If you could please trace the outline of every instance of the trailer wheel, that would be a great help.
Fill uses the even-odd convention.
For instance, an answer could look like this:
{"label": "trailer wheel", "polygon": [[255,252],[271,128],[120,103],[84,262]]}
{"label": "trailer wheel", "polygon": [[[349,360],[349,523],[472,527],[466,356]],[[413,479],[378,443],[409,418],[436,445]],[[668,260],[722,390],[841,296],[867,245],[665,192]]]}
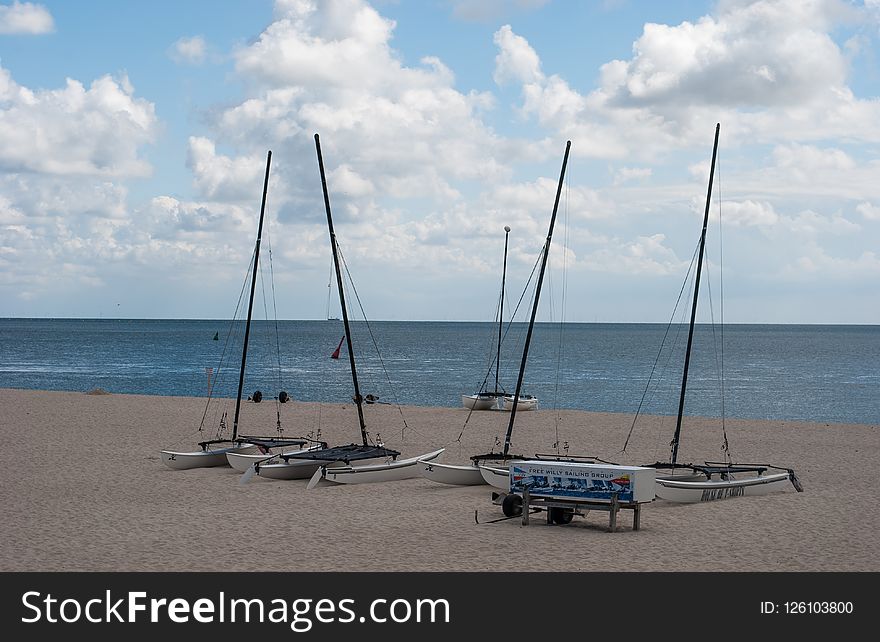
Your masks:
{"label": "trailer wheel", "polygon": [[506,495],[502,501],[502,510],[505,516],[510,517],[514,517],[522,514],[523,507],[523,503],[522,499],[519,495],[511,493],[511,494]]}
{"label": "trailer wheel", "polygon": [[551,507],[549,510],[549,515],[552,523],[561,525],[570,523],[572,521],[574,514],[574,510],[558,507]]}

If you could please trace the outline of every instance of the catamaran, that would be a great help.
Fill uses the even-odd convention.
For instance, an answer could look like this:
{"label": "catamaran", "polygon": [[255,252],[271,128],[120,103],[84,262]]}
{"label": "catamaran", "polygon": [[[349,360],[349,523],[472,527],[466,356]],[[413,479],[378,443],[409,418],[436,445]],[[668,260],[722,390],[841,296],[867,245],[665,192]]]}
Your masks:
{"label": "catamaran", "polygon": [[[718,146],[720,127],[718,122],[715,131],[712,158],[693,289],[693,298],[675,431],[671,444],[671,458],[669,462],[658,462],[648,465],[664,472],[656,476],[656,497],[675,502],[692,503],[744,496],[761,495],[783,490],[790,482],[799,493],[804,490],[793,470],[765,464],[735,464],[731,462],[706,462],[702,464],[683,464],[678,462],[678,456],[696,314],[697,310],[701,271],[703,260]],[[778,473],[764,474],[771,468],[783,471]]]}
{"label": "catamaran", "polygon": [[[268,451],[279,448],[300,447],[308,442],[303,439],[283,439],[279,411],[276,427],[279,435],[275,437],[243,436],[239,434],[239,426],[242,395],[247,359],[247,355],[260,253],[272,153],[268,151],[258,228],[251,268],[252,270],[248,309],[244,335],[237,393],[231,438],[223,437],[222,432],[226,425],[224,412],[216,438],[198,442],[199,449],[190,451],[162,450],[160,454],[164,464],[176,470],[206,467],[229,466],[228,455],[245,454]],[[279,403],[283,403],[287,398],[287,392],[281,391],[278,396]],[[203,424],[207,413],[207,406],[202,420]],[[211,390],[209,390],[208,404],[211,400]],[[200,424],[199,431],[203,430]]]}

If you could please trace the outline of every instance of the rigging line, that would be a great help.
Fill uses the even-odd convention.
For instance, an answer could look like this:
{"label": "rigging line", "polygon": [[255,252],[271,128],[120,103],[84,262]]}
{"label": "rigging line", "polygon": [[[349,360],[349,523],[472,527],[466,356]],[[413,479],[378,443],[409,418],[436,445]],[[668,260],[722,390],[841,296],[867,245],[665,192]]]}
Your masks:
{"label": "rigging line", "polygon": [[727,439],[724,421],[723,392],[723,374],[721,371],[719,357],[719,338],[716,334],[715,328],[714,303],[712,295],[711,280],[709,269],[708,251],[706,254],[706,279],[712,332],[713,344],[713,352],[715,360],[716,373],[719,375],[719,384],[721,399],[721,417],[722,431],[724,442],[721,449],[727,454]]}
{"label": "rigging line", "polygon": [[562,368],[562,358],[564,342],[568,279],[567,264],[570,228],[569,222],[570,204],[570,173],[566,177],[565,192],[562,213],[563,236],[561,249],[562,253],[562,280],[561,305],[559,325],[559,338],[557,348],[556,376],[553,401],[554,415],[555,440],[557,455],[559,454],[559,424],[561,420],[558,406],[560,383],[560,375]]}
{"label": "rigging line", "polygon": [[393,397],[404,426],[401,433],[401,437],[403,440],[405,430],[409,429],[394,387],[389,375],[383,358],[380,351],[369,321],[367,317],[346,261],[338,242],[337,240],[337,250],[346,274],[348,278],[348,282],[353,292],[368,330],[372,342]]}
{"label": "rigging line", "polygon": [[[234,321],[238,314],[247,284],[250,271],[250,266],[245,275],[238,301],[235,308],[232,321],[226,334],[224,345],[217,368],[216,375],[209,389],[204,411],[197,432],[201,432],[208,412],[210,403],[213,397],[213,392],[221,371],[221,367],[224,362],[226,353],[230,343],[230,340],[235,329],[235,325]],[[254,252],[252,252],[251,261],[252,265]]]}
{"label": "rigging line", "polygon": [[696,246],[686,273],[677,299],[668,323],[665,330],[658,352],[651,369],[648,380],[639,403],[626,440],[621,452],[625,452],[644,403],[658,363],[682,298],[684,290],[688,283],[690,274],[697,256],[698,245]]}
{"label": "rigging line", "polygon": [[[283,382],[281,373],[280,350],[280,342],[278,334],[277,311],[277,305],[275,300],[274,281],[274,275],[272,265],[272,251],[269,234],[269,227],[267,224],[266,229],[266,238],[267,254],[269,258],[270,288],[272,295],[273,309],[275,317],[274,321],[275,341],[275,350],[277,365],[278,391],[283,390]],[[271,344],[271,329],[268,324],[269,316],[267,306],[265,270],[261,262],[260,269],[260,278],[261,288],[263,295],[263,301],[264,315],[267,321],[266,333],[269,339],[268,343]],[[283,430],[281,423],[281,403],[279,398],[279,394],[274,395],[276,415],[276,431],[282,436]]]}
{"label": "rigging line", "polygon": [[719,159],[717,167],[718,196],[717,200],[718,216],[719,251],[719,270],[721,333],[721,387],[722,429],[724,440],[724,448],[729,465],[732,461],[726,429],[724,359],[724,349],[725,345],[724,334],[725,327],[724,314],[724,282],[723,239],[722,206],[723,201],[722,190],[721,160]]}

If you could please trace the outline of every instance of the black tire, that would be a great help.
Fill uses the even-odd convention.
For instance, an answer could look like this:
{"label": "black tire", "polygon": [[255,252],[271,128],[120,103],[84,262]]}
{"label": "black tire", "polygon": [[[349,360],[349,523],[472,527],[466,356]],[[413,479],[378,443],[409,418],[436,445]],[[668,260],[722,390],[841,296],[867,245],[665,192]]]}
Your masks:
{"label": "black tire", "polygon": [[552,523],[561,525],[570,523],[572,521],[574,514],[574,510],[558,507],[549,507],[550,519]]}
{"label": "black tire", "polygon": [[521,496],[514,494],[507,494],[502,501],[502,510],[505,516],[509,517],[513,517],[521,515],[523,510],[523,502]]}
{"label": "black tire", "polygon": [[279,392],[278,397],[278,401],[283,404],[289,401],[289,396],[287,392],[283,390]]}
{"label": "black tire", "polygon": [[253,393],[252,397],[252,401],[255,403],[260,403],[262,400],[263,395],[261,391],[259,390],[258,390]]}

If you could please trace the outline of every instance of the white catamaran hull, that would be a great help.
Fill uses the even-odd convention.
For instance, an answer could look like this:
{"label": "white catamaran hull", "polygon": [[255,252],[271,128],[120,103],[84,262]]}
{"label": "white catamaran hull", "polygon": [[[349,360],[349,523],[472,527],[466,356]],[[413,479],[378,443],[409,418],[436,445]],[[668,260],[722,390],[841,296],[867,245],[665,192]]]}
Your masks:
{"label": "white catamaran hull", "polygon": [[[253,464],[265,461],[278,455],[280,453],[256,453],[228,452],[226,455],[229,465],[234,469],[240,472],[246,472]],[[319,446],[312,446],[312,447],[290,451],[289,454],[298,453],[305,453],[319,448]]]}
{"label": "white catamaran hull", "polygon": [[730,498],[734,497],[763,495],[781,491],[790,481],[789,472],[770,475],[762,475],[740,479],[687,481],[671,478],[657,478],[655,494],[657,498],[680,503],[696,503]]}
{"label": "white catamaran hull", "polygon": [[180,470],[196,468],[226,466],[230,464],[227,458],[227,453],[251,453],[257,450],[256,446],[248,443],[240,446],[185,452],[163,450],[160,454],[163,462],[172,469]]}
{"label": "white catamaran hull", "polygon": [[420,468],[421,476],[435,482],[452,485],[482,485],[486,483],[478,466],[472,465],[458,465],[444,464],[432,462],[423,462]]}
{"label": "white catamaran hull", "polygon": [[483,478],[486,483],[505,492],[509,492],[510,488],[509,473],[508,467],[497,467],[481,465],[478,467]]}
{"label": "white catamaran hull", "polygon": [[352,484],[386,482],[420,477],[420,464],[437,458],[446,449],[440,449],[435,451],[407,459],[388,462],[389,463],[363,465],[359,466],[345,466],[335,467],[323,466],[315,472],[307,487],[311,489],[323,481],[344,484]]}
{"label": "white catamaran hull", "polygon": [[[517,411],[536,410],[538,405],[538,400],[536,397],[528,396],[521,396],[517,404]],[[514,400],[514,396],[510,395],[506,395],[503,399],[503,409],[508,411],[513,408]]]}
{"label": "white catamaran hull", "polygon": [[465,408],[471,410],[490,410],[497,407],[498,400],[495,396],[475,395],[462,395],[462,403]]}

